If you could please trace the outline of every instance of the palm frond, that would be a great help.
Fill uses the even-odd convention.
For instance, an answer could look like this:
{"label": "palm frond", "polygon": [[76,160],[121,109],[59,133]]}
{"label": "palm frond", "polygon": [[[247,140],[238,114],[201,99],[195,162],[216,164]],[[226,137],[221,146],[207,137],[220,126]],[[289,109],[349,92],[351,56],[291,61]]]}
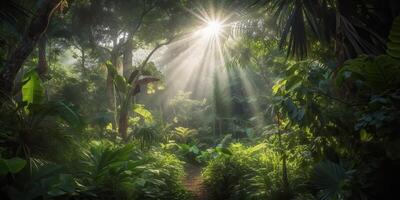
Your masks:
{"label": "palm frond", "polygon": [[[300,0],[296,0],[288,1],[290,0],[279,1],[275,0],[270,2],[271,9],[274,13],[278,26],[282,30],[281,34],[280,45],[281,48],[287,47],[287,52],[288,56],[294,56],[298,58],[303,58],[307,56],[309,46],[310,36],[309,32],[313,34],[318,40],[324,41],[327,37],[323,34],[325,33],[333,32],[326,29],[330,29],[326,25],[328,9],[326,1]],[[322,10],[326,12],[317,12],[317,10]]]}
{"label": "palm frond", "polygon": [[387,54],[395,58],[400,59],[400,16],[399,16],[394,20],[391,31],[389,35],[389,41],[387,45]]}
{"label": "palm frond", "polygon": [[330,161],[326,160],[318,163],[314,168],[312,172],[311,184],[318,192],[318,197],[320,200],[343,199],[345,195],[346,191],[345,189],[347,184],[351,178],[351,175],[353,171],[347,170],[341,165]]}

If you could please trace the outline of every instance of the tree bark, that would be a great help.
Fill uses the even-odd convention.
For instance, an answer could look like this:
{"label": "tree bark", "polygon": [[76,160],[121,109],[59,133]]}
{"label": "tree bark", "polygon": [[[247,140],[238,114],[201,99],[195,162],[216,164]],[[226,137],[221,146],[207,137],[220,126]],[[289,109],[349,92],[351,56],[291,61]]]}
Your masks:
{"label": "tree bark", "polygon": [[126,97],[125,101],[122,103],[125,105],[122,105],[121,110],[119,114],[118,129],[119,134],[123,140],[124,141],[126,142],[128,138],[127,131],[128,127],[128,123],[129,119],[128,119],[130,107],[131,107],[131,95],[128,94]]}
{"label": "tree bark", "polygon": [[[122,103],[121,109],[119,114],[118,123],[118,130],[119,134],[124,141],[127,141],[128,137],[127,133],[129,117],[129,112],[131,105],[131,96],[132,95],[128,94],[127,95]],[[132,59],[133,55],[132,50],[133,52],[133,41],[131,35],[132,34],[128,34],[128,38],[124,47],[123,56],[122,71],[122,75],[127,79],[129,78],[133,63]]]}
{"label": "tree bark", "polygon": [[85,68],[86,63],[86,59],[85,50],[83,46],[83,44],[80,49],[81,53],[81,63],[82,73],[83,75],[86,74],[86,66]]}
{"label": "tree bark", "polygon": [[133,48],[133,42],[132,38],[128,38],[128,42],[127,40],[124,50],[123,59],[123,76],[127,79],[129,76],[132,69],[133,61],[132,62],[133,52],[132,54]]}
{"label": "tree bark", "polygon": [[0,89],[4,94],[8,95],[12,95],[13,90],[14,86],[14,80],[18,72],[21,68],[23,64],[26,59],[32,52],[36,44],[47,29],[51,16],[56,8],[59,6],[62,0],[44,0],[39,2],[40,3],[34,17],[30,23],[21,41],[18,45],[14,52],[9,56],[8,61],[5,65],[5,68],[1,71],[0,76]]}

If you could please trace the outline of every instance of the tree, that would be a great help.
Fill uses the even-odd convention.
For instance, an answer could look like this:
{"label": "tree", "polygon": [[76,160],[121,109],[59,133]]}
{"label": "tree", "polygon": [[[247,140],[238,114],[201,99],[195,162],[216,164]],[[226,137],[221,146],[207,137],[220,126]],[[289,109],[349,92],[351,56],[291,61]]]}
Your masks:
{"label": "tree", "polygon": [[[147,56],[140,66],[136,70],[132,72],[127,80],[122,76],[114,73],[114,77],[118,78],[116,82],[124,94],[120,100],[120,110],[118,114],[118,131],[123,140],[127,141],[128,137],[127,132],[128,125],[129,111],[131,109],[131,105],[132,99],[135,95],[139,93],[142,86],[152,82],[158,81],[158,78],[149,76],[142,77],[146,66],[153,55],[159,48],[172,42],[172,38],[164,43],[158,44],[154,48]],[[113,66],[108,66],[109,70],[111,71]],[[121,84],[122,81],[122,86]]]}
{"label": "tree", "polygon": [[51,17],[56,8],[60,6],[63,0],[44,0],[40,2],[34,16],[35,16],[31,21],[25,33],[17,47],[9,57],[7,62],[4,68],[0,73],[0,90],[8,95],[12,95],[14,84],[14,80],[18,72],[21,68],[26,58],[30,55],[36,44],[40,39],[47,28]]}

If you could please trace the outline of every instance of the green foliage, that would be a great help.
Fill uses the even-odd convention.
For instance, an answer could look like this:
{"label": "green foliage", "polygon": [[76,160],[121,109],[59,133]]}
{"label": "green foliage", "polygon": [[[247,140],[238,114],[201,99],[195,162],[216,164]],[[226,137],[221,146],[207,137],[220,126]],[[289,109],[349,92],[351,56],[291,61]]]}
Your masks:
{"label": "green foliage", "polygon": [[348,191],[352,175],[355,172],[351,170],[347,170],[341,165],[327,160],[319,162],[315,165],[313,170],[311,174],[311,184],[314,188],[318,190],[318,197],[320,200],[347,199],[349,198]]}
{"label": "green foliage", "polygon": [[88,188],[92,188],[92,193],[98,195],[103,198],[144,199],[185,199],[185,193],[180,182],[183,174],[183,170],[182,163],[178,160],[173,155],[159,152],[150,152],[143,154],[131,144],[123,146],[114,145],[108,142],[100,142],[94,141],[91,144],[82,161],[82,181]]}
{"label": "green foliage", "polygon": [[[383,24],[385,20],[391,21],[390,17],[385,19],[377,16],[383,15],[390,9],[399,9],[397,4],[377,2],[369,2],[369,7],[362,7],[367,2],[361,1],[342,5],[342,2],[337,0],[333,1],[327,0],[317,1],[313,2],[300,0],[292,1],[283,1],[279,0],[263,1],[260,0],[255,3],[265,2],[266,8],[266,12],[272,12],[271,17],[275,26],[272,26],[280,36],[280,47],[287,49],[287,54],[299,58],[303,59],[310,55],[308,53],[315,43],[320,44],[328,48],[333,46],[333,42],[336,46],[336,52],[340,52],[340,55],[336,54],[336,58],[340,62],[347,58],[364,53],[379,54],[384,50],[384,39],[391,25],[376,26],[377,21]],[[385,9],[378,9],[382,5]],[[348,10],[355,11],[350,13]],[[334,36],[340,35],[339,38]]]}
{"label": "green foliage", "polygon": [[22,87],[22,100],[28,104],[39,104],[43,102],[45,93],[44,92],[44,88],[42,84],[42,82],[38,74],[35,69],[33,69],[24,75],[24,79],[23,81],[24,83]]}
{"label": "green foliage", "polygon": [[26,165],[27,164],[26,160],[16,157],[9,159],[5,159],[0,157],[0,176],[3,176],[9,173],[15,174],[22,170]]}
{"label": "green foliage", "polygon": [[216,158],[211,160],[208,164],[203,174],[206,183],[213,198],[216,199],[243,199],[247,196],[243,190],[242,186],[246,185],[246,175],[251,174],[255,172],[255,167],[261,167],[258,164],[257,166],[256,157],[242,147],[237,145],[231,148],[236,148],[233,152],[232,156],[223,154]]}
{"label": "green foliage", "polygon": [[175,130],[173,132],[176,137],[176,140],[181,142],[182,143],[188,143],[189,139],[198,133],[197,130],[183,127],[175,127]]}
{"label": "green foliage", "polygon": [[[262,199],[279,198],[276,196],[283,195],[281,192],[283,186],[281,180],[282,169],[279,153],[262,143],[251,147],[246,147],[241,144],[233,144],[226,150],[213,159],[210,160],[203,174],[204,178],[214,200],[215,199]],[[305,179],[304,169],[303,165],[309,161],[304,158],[293,156],[288,162],[289,177],[293,190],[298,191],[301,184]],[[294,154],[298,156],[304,153],[300,149]],[[290,195],[290,191],[285,191],[286,195]]]}
{"label": "green foliage", "polygon": [[80,152],[81,158],[73,163],[69,163],[63,166],[42,160],[35,159],[36,164],[32,169],[24,168],[26,161],[17,158],[9,159],[1,159],[1,170],[3,176],[3,168],[7,166],[8,171],[13,174],[15,178],[6,185],[2,185],[2,191],[6,192],[9,199],[35,199],[39,198],[52,199],[57,198],[100,199],[188,199],[189,196],[183,188],[181,181],[184,175],[182,163],[174,155],[157,151],[153,151],[144,153],[133,144],[122,145],[118,145],[108,141],[92,141]]}
{"label": "green foliage", "polygon": [[143,104],[134,104],[133,107],[133,112],[137,114],[143,119],[145,124],[152,124],[154,122],[152,113],[147,109],[145,107]]}
{"label": "green foliage", "polygon": [[71,196],[81,191],[79,185],[76,180],[72,175],[67,173],[64,168],[59,165],[52,163],[47,162],[43,160],[36,160],[35,163],[39,163],[30,169],[26,168],[19,173],[14,175],[14,180],[1,188],[5,193],[9,199],[16,199],[31,200],[39,198],[45,198],[49,199],[60,198]]}
{"label": "green foliage", "polygon": [[337,79],[337,83],[340,87],[344,87],[344,80],[349,80],[353,83],[355,83],[355,87],[359,90],[363,90],[367,89],[371,90],[376,94],[383,93],[388,90],[396,89],[400,84],[399,78],[397,78],[400,74],[400,65],[398,60],[386,55],[382,55],[380,56],[360,56],[354,59],[346,61],[343,68],[339,71],[340,77],[339,75]]}
{"label": "green foliage", "polygon": [[52,102],[48,102],[49,108],[52,112],[49,113],[52,113],[54,117],[54,115],[58,116],[66,122],[69,126],[73,127],[80,128],[85,125],[82,119],[77,112],[73,110],[73,109],[63,102],[59,101],[54,101]]}
{"label": "green foliage", "polygon": [[190,162],[195,163],[196,163],[197,160],[196,159],[197,157],[200,153],[201,152],[199,148],[196,144],[178,144],[179,149],[178,154],[182,155],[182,157]]}
{"label": "green foliage", "polygon": [[[275,105],[272,110],[276,113],[282,113],[281,126],[286,131],[305,136],[300,141],[309,141],[305,143],[312,147],[313,157],[318,160],[327,158],[336,162],[340,158],[352,161],[352,168],[357,172],[357,176],[350,176],[354,171],[345,168],[333,162],[318,164],[311,174],[311,185],[318,179],[317,184],[313,188],[319,193],[315,196],[321,199],[362,199],[362,196],[372,196],[376,195],[386,199],[387,193],[377,184],[367,186],[367,182],[374,182],[374,180],[384,178],[393,182],[393,178],[377,173],[383,165],[378,160],[385,160],[390,163],[398,158],[395,148],[397,137],[394,131],[399,118],[398,106],[398,87],[400,83],[397,78],[399,74],[399,64],[396,59],[387,55],[373,56],[362,56],[346,61],[341,69],[333,73],[324,63],[309,61],[298,62],[287,68],[286,76],[273,87],[275,95]],[[359,188],[369,188],[375,194],[367,194]],[[380,182],[387,187],[391,187],[388,182]]]}
{"label": "green foliage", "polygon": [[178,156],[180,158],[188,162],[195,163],[193,164],[198,164],[202,162],[203,161],[198,159],[201,153],[202,154],[203,154],[203,150],[202,152],[198,145],[189,143],[177,143],[173,140],[171,140],[164,144],[161,144],[162,149],[166,151],[171,152]]}
{"label": "green foliage", "polygon": [[149,149],[152,145],[156,145],[161,139],[160,133],[157,131],[159,131],[155,125],[144,125],[146,126],[141,126],[136,129],[133,137],[140,143],[140,146],[142,150]]}
{"label": "green foliage", "polygon": [[387,45],[387,54],[395,58],[400,59],[400,16],[398,16],[398,17],[394,19],[391,30],[389,36],[389,41]]}
{"label": "green foliage", "polygon": [[400,75],[400,63],[395,59],[386,55],[384,55],[373,57],[363,56],[347,61],[341,70],[339,75],[336,79],[337,84],[341,87],[344,87],[355,90],[347,97],[353,99],[357,102],[362,102],[366,106],[362,112],[359,112],[358,121],[355,125],[355,130],[367,129],[373,127],[382,133],[390,131],[390,126],[395,122],[399,115],[396,104],[398,100],[396,97],[400,83],[397,77]]}
{"label": "green foliage", "polygon": [[51,157],[63,160],[59,153],[68,149],[75,145],[71,140],[72,136],[80,137],[77,133],[83,126],[80,116],[64,103],[60,102],[44,102],[40,104],[32,104],[28,105],[29,113],[24,109],[23,104],[12,101],[7,101],[2,103],[1,108],[2,111],[0,115],[1,122],[0,127],[2,134],[0,138],[1,143],[1,147],[5,149],[4,153],[8,156],[18,156],[23,158],[36,157]]}
{"label": "green foliage", "polygon": [[232,153],[228,148],[232,141],[232,135],[230,134],[228,134],[224,136],[224,137],[220,142],[215,148],[209,148],[204,151],[199,152],[202,153],[196,157],[196,160],[200,162],[201,163],[206,163],[211,160],[216,158],[222,155],[232,155]]}
{"label": "green foliage", "polygon": [[325,99],[321,98],[326,96],[329,98],[332,92],[332,81],[325,79],[329,77],[330,71],[326,65],[317,61],[307,60],[292,64],[287,67],[285,76],[275,84],[272,88],[274,95],[272,99],[271,111],[273,117],[278,113],[288,117],[290,124],[298,124],[302,126],[309,125],[317,121],[324,123],[321,110],[323,109],[322,104],[326,103]]}
{"label": "green foliage", "polygon": [[168,106],[170,106],[172,117],[171,115],[172,120],[179,126],[186,127],[192,126],[193,127],[201,127],[208,123],[206,120],[202,121],[202,119],[206,119],[207,112],[210,108],[210,106],[206,99],[197,100],[197,99],[191,98],[192,93],[190,92],[178,91],[175,97],[168,102]]}

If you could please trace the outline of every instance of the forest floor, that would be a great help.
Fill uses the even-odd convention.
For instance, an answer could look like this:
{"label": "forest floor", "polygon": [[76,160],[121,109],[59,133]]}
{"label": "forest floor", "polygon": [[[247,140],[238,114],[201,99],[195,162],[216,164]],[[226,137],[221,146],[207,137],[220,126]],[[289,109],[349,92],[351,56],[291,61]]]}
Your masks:
{"label": "forest floor", "polygon": [[188,163],[185,168],[186,174],[185,180],[184,181],[184,185],[187,190],[192,193],[193,197],[193,199],[198,200],[206,200],[207,198],[207,192],[203,183],[203,179],[201,175],[201,168],[202,167],[191,164]]}

